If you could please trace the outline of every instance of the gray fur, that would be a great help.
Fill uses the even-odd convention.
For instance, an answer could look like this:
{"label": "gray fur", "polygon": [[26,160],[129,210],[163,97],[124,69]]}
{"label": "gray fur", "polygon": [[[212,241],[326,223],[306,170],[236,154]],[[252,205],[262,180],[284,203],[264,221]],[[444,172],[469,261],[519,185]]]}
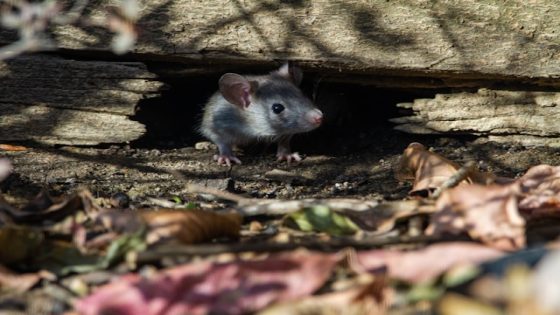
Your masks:
{"label": "gray fur", "polygon": [[[311,111],[318,111],[314,105],[289,78],[281,75],[277,71],[268,75],[256,76],[244,76],[255,88],[251,93],[251,103],[246,109],[228,102],[219,91],[212,96],[204,107],[204,112],[200,129],[200,133],[220,147],[220,155],[229,154],[233,145],[245,144],[254,141],[275,141],[281,138],[285,138],[297,133],[302,133],[314,129],[319,125],[311,123],[305,116]],[[284,105],[285,110],[279,114],[272,112],[272,106],[275,102]],[[288,142],[284,141],[288,146]]]}

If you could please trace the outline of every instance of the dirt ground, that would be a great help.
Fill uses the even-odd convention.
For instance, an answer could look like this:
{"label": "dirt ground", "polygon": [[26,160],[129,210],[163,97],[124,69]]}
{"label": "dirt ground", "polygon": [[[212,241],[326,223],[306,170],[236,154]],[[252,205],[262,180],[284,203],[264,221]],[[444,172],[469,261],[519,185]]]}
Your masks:
{"label": "dirt ground", "polygon": [[[394,179],[393,170],[402,151],[410,142],[417,141],[448,158],[461,164],[471,160],[476,161],[482,171],[489,171],[501,176],[514,177],[522,173],[532,166],[539,164],[560,165],[560,151],[548,148],[525,148],[520,146],[488,143],[478,140],[461,138],[412,136],[394,132],[379,136],[380,132],[374,131],[353,138],[353,144],[347,138],[305,139],[295,139],[295,149],[305,155],[305,159],[300,163],[288,165],[284,162],[276,162],[274,156],[274,145],[256,145],[245,149],[240,156],[244,164],[230,168],[218,165],[211,159],[216,149],[207,143],[173,149],[151,148],[136,148],[126,145],[103,148],[79,147],[31,147],[25,152],[4,152],[0,155],[11,158],[15,169],[14,174],[1,184],[2,192],[9,198],[23,202],[44,189],[56,195],[72,192],[81,187],[88,187],[96,196],[107,197],[119,192],[127,194],[134,205],[141,205],[147,197],[170,198],[176,196],[188,201],[184,186],[186,182],[200,184],[258,198],[279,198],[283,199],[348,197],[375,200],[392,200],[405,198],[411,184]],[[339,143],[348,144],[344,149]]]}

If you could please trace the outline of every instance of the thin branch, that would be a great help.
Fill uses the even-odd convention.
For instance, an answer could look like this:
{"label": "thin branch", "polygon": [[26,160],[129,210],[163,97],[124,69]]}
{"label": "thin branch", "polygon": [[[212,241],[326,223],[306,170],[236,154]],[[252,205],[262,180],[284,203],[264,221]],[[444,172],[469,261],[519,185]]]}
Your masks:
{"label": "thin branch", "polygon": [[444,191],[448,189],[456,186],[464,180],[468,178],[472,173],[476,171],[476,165],[473,161],[469,161],[462,167],[452,176],[448,179],[439,187],[438,187],[430,197],[433,199],[437,199],[441,194]]}
{"label": "thin branch", "polygon": [[199,185],[195,184],[188,184],[184,187],[188,192],[202,194],[209,194],[219,198],[237,203],[238,205],[245,204],[258,201],[258,199],[247,198],[231,193],[212,188]]}
{"label": "thin branch", "polygon": [[195,256],[206,256],[227,253],[257,252],[261,253],[268,252],[278,252],[292,250],[299,248],[304,248],[328,252],[335,252],[345,248],[366,249],[380,248],[386,246],[398,244],[421,244],[442,241],[440,237],[424,236],[415,237],[401,236],[391,238],[358,240],[350,239],[335,239],[328,241],[308,240],[299,242],[287,243],[271,243],[267,242],[249,243],[213,244],[163,246],[142,252],[138,254],[138,262],[143,263],[156,261],[166,257]]}

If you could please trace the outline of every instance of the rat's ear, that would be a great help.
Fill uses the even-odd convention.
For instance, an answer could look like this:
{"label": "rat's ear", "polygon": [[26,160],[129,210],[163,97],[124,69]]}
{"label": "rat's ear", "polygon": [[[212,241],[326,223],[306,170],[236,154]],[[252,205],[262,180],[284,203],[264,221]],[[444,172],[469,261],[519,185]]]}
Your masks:
{"label": "rat's ear", "polygon": [[302,70],[298,67],[294,66],[291,62],[285,62],[279,69],[274,72],[275,73],[291,81],[297,86],[301,83],[303,76]]}
{"label": "rat's ear", "polygon": [[219,80],[219,89],[223,97],[229,102],[242,108],[245,108],[249,106],[251,102],[251,95],[256,87],[256,82],[250,82],[244,77],[238,74],[232,73],[225,73]]}

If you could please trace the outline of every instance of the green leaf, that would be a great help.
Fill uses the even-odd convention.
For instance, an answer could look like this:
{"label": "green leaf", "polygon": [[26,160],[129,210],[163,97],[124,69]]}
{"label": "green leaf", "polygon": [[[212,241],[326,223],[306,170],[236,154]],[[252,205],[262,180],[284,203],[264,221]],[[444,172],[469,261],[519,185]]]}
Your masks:
{"label": "green leaf", "polygon": [[445,292],[444,288],[438,285],[432,284],[426,283],[428,284],[422,284],[416,285],[411,288],[406,295],[407,300],[411,303],[421,301],[432,301],[437,299]]}
{"label": "green leaf", "polygon": [[354,234],[360,229],[347,217],[339,213],[333,211],[329,208],[321,205],[303,209],[289,215],[289,217],[293,220],[300,230],[307,232],[315,231],[328,233],[328,234],[337,236]]}
{"label": "green leaf", "polygon": [[443,284],[447,287],[451,287],[460,285],[469,281],[473,279],[480,274],[481,270],[478,266],[470,265],[463,265],[465,266],[456,267],[449,270],[445,273],[442,279]]}
{"label": "green leaf", "polygon": [[139,231],[131,234],[126,234],[121,236],[112,242],[104,256],[90,255],[84,255],[72,244],[68,243],[64,244],[60,242],[51,242],[50,246],[46,247],[44,251],[45,255],[39,258],[36,263],[41,267],[59,275],[65,275],[71,273],[82,273],[105,269],[123,260],[128,252],[139,252],[145,250],[147,246],[145,242],[144,228]]}
{"label": "green leaf", "polygon": [[199,208],[199,204],[194,202],[188,202],[186,206],[186,209],[190,210],[193,209],[197,209]]}

